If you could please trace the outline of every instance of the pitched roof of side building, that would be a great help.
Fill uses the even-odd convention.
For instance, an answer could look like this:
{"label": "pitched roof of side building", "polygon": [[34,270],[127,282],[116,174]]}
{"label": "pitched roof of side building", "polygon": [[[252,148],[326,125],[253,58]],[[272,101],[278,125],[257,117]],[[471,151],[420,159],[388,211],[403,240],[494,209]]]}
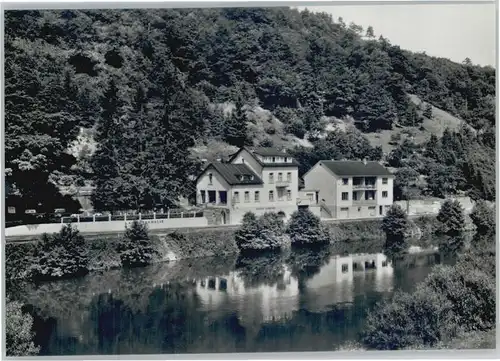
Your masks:
{"label": "pitched roof of side building", "polygon": [[[263,167],[298,167],[299,163],[290,155],[286,153],[280,151],[273,148],[258,148],[252,151],[251,149],[244,147],[241,148],[235,153],[230,156],[229,162],[232,162],[242,150],[245,150],[252,155],[255,160]],[[255,156],[256,154],[264,157],[275,156],[289,157],[293,160],[290,162],[277,162],[269,163],[263,162]]]}
{"label": "pitched roof of side building", "polygon": [[205,169],[198,177],[196,181],[208,170],[211,168],[215,169],[223,178],[229,185],[256,185],[263,184],[262,179],[256,174],[245,164],[235,164],[214,162],[208,165]]}
{"label": "pitched roof of side building", "polygon": [[393,174],[384,166],[377,162],[371,161],[367,162],[359,161],[342,161],[322,160],[318,162],[318,164],[324,166],[333,173],[340,176],[392,176]]}

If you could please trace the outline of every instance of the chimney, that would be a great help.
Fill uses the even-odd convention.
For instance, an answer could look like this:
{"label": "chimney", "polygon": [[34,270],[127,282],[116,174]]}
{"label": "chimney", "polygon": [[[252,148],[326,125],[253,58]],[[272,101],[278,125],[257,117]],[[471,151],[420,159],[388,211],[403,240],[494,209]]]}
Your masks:
{"label": "chimney", "polygon": [[216,161],[220,163],[222,162],[222,158],[217,158]]}

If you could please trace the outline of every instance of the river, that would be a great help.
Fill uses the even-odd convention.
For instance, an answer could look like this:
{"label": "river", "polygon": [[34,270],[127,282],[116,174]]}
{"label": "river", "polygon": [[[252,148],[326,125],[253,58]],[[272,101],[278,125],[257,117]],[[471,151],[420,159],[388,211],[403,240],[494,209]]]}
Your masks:
{"label": "river", "polygon": [[358,340],[368,311],[379,301],[392,295],[396,290],[411,291],[418,282],[422,281],[441,257],[433,253],[409,255],[393,263],[380,253],[368,254],[334,255],[330,249],[297,251],[254,258],[212,258],[156,264],[148,267],[129,270],[113,270],[90,274],[82,278],[42,283],[38,285],[24,284],[14,293],[35,316],[36,343],[41,345],[41,355],[143,354],[166,353],[324,351],[333,350],[347,342]]}

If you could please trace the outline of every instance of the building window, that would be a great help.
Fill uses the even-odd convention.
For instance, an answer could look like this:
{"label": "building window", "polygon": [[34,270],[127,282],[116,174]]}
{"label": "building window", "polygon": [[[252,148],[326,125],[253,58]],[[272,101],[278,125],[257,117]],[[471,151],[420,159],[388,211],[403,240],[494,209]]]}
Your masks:
{"label": "building window", "polygon": [[249,196],[250,192],[249,191],[245,191],[244,195],[244,199],[246,203],[250,202],[250,198]]}
{"label": "building window", "polygon": [[203,189],[201,192],[201,202],[203,205],[206,201],[206,193]]}
{"label": "building window", "polygon": [[353,192],[353,200],[356,201],[358,200],[358,193],[357,192]]}
{"label": "building window", "polygon": [[241,159],[242,163],[245,163],[245,159],[243,158]]}
{"label": "building window", "polygon": [[272,202],[274,201],[274,193],[271,189],[271,191],[269,191],[269,201]]}
{"label": "building window", "polygon": [[348,185],[348,178],[342,178],[342,181],[343,185]]}
{"label": "building window", "polygon": [[348,271],[348,264],[342,264],[342,273],[347,273]]}
{"label": "building window", "polygon": [[387,267],[388,264],[387,261],[383,261],[382,263],[382,267]]}
{"label": "building window", "polygon": [[287,157],[286,160],[287,164],[289,162],[291,162],[291,158],[289,157]]}
{"label": "building window", "polygon": [[382,191],[382,196],[383,198],[387,198],[388,196],[388,192],[386,191]]}
{"label": "building window", "polygon": [[278,173],[278,182],[282,182],[283,180],[283,175],[280,171],[280,173]]}
{"label": "building window", "polygon": [[260,195],[259,191],[255,191],[255,195],[254,196],[255,202],[259,202],[260,200]]}
{"label": "building window", "polygon": [[365,194],[365,200],[374,200],[375,196],[375,192],[373,191],[366,191]]}
{"label": "building window", "polygon": [[349,210],[348,209],[347,207],[342,207],[344,208],[339,209],[344,212]]}
{"label": "building window", "polygon": [[213,177],[212,173],[210,173],[208,174],[209,178],[209,184],[212,185],[213,183]]}
{"label": "building window", "polygon": [[384,184],[388,184],[388,178],[382,178],[382,183]]}
{"label": "building window", "polygon": [[287,182],[290,183],[291,183],[292,175],[291,171],[290,173],[289,171],[287,174]]}
{"label": "building window", "polygon": [[314,193],[309,193],[307,194],[310,201],[314,201]]}
{"label": "building window", "polygon": [[287,190],[287,200],[290,201],[292,200],[292,197],[291,190]]}
{"label": "building window", "polygon": [[343,201],[347,201],[349,199],[348,194],[348,192],[342,192],[342,199]]}
{"label": "building window", "polygon": [[235,203],[239,203],[239,192],[234,192],[234,201]]}
{"label": "building window", "polygon": [[371,206],[367,208],[370,210],[375,210],[376,207],[375,206]]}
{"label": "building window", "polygon": [[275,163],[276,161],[276,157],[272,157],[272,162]]}
{"label": "building window", "polygon": [[274,175],[273,173],[269,173],[269,183],[274,183]]}

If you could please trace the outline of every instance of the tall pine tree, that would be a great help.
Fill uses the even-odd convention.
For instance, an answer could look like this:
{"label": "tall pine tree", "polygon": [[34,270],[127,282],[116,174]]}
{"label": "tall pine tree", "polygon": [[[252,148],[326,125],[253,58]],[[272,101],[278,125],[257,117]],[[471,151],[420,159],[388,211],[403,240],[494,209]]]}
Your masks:
{"label": "tall pine tree", "polygon": [[101,211],[115,211],[122,208],[119,198],[118,189],[120,181],[119,166],[117,147],[120,134],[119,119],[120,108],[119,110],[120,101],[118,97],[118,91],[115,81],[112,79],[102,98],[102,110],[100,118],[97,124],[95,138],[98,143],[97,149],[93,156],[91,163],[91,167],[93,172],[94,188],[91,198],[94,209]]}

